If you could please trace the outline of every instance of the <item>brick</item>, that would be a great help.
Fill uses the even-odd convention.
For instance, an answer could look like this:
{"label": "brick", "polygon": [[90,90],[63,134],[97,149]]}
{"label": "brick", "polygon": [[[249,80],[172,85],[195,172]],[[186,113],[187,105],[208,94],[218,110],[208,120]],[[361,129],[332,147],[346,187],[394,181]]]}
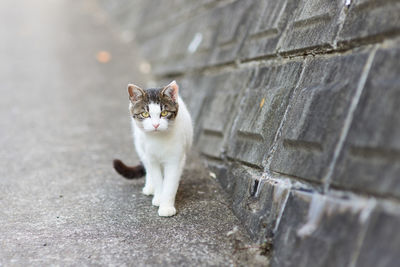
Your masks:
{"label": "brick", "polygon": [[[260,243],[269,242],[273,238],[275,229],[282,209],[286,202],[286,198],[290,190],[290,184],[284,181],[264,179],[260,179],[260,174],[253,171],[246,171],[245,168],[237,168],[232,174],[235,181],[235,189],[233,193],[235,197],[233,200],[233,209],[236,215],[248,231],[252,239]],[[258,185],[258,193],[257,190],[257,183]]]}
{"label": "brick", "polygon": [[[183,0],[164,1],[162,2],[155,0],[141,0],[138,5],[137,1],[134,2],[128,10],[133,11],[139,10],[140,13],[135,15],[139,16],[138,23],[133,26],[135,26],[134,30],[137,35],[139,40],[148,39],[161,35],[166,32],[172,27],[174,27],[182,23],[182,21],[186,23],[188,19],[188,14],[199,13],[196,9],[200,10],[202,6],[210,2],[211,1]],[[130,20],[134,19],[131,15]],[[123,8],[127,8],[126,4]]]}
{"label": "brick", "polygon": [[288,22],[298,3],[298,1],[290,1],[287,0],[283,1],[257,1],[257,7],[253,9],[252,15],[254,19],[244,45],[240,52],[241,59],[246,59],[275,54],[278,41]]}
{"label": "brick", "polygon": [[400,2],[396,1],[366,0],[357,0],[352,2],[345,20],[342,30],[339,35],[338,42],[349,42],[352,40],[357,40],[375,38],[383,39],[386,35],[390,35],[400,32]]}
{"label": "brick", "polygon": [[271,169],[277,172],[317,182],[323,179],[333,155],[334,149],[337,143],[353,96],[356,90],[358,82],[369,53],[359,53],[350,55],[313,59],[307,64],[295,96],[293,97],[276,151],[272,157]]}
{"label": "brick", "polygon": [[211,64],[219,64],[235,60],[241,47],[253,19],[251,15],[256,5],[254,1],[236,1],[228,5],[219,8],[215,14],[219,19],[219,25],[216,36],[216,46],[211,59]]}
{"label": "brick", "polygon": [[208,84],[210,85],[212,94],[208,94],[208,105],[206,108],[206,113],[202,127],[202,132],[200,136],[199,145],[202,153],[211,157],[220,157],[223,150],[225,132],[229,130],[229,126],[232,120],[235,116],[238,105],[238,96],[241,90],[246,89],[252,71],[244,69],[239,71],[221,74],[214,77],[214,81]]}
{"label": "brick", "polygon": [[254,77],[253,82],[246,95],[243,102],[243,106],[238,116],[237,123],[234,131],[235,133],[230,141],[231,145],[228,152],[228,157],[262,168],[263,159],[268,152],[271,146],[287,105],[289,96],[296,84],[300,74],[302,65],[299,61],[290,63],[271,66],[261,68]]}
{"label": "brick", "polygon": [[[156,37],[149,42],[157,47],[147,48],[146,54],[150,54],[154,65],[154,73],[160,75],[164,75],[172,73],[181,73],[194,68],[200,68],[208,65],[215,47],[215,42],[219,21],[216,15],[217,10],[212,10],[208,12],[188,18],[185,23],[178,24],[165,30],[158,38]],[[193,51],[189,48],[194,40],[200,36],[201,40],[197,47]],[[151,54],[153,49],[155,54]]]}
{"label": "brick", "polygon": [[400,116],[399,110],[400,102],[400,78],[399,74],[400,66],[400,61],[396,60],[400,57],[400,48],[377,51],[358,105],[356,109],[351,127],[342,152],[336,165],[333,176],[333,183],[338,186],[378,194],[400,197]]}
{"label": "brick", "polygon": [[[200,76],[195,74],[193,75],[188,75],[183,78],[179,81],[181,89],[180,93],[186,104],[191,115],[194,127],[195,133],[195,138],[199,137],[202,130],[202,122],[204,121],[205,115],[202,116],[203,113],[207,113],[212,96],[215,90],[215,86],[220,86],[223,82],[221,75],[208,75]],[[197,142],[197,138],[193,141]]]}
{"label": "brick", "polygon": [[357,260],[355,266],[358,267],[395,267],[399,266],[400,258],[399,254],[400,242],[400,233],[398,230],[400,223],[400,212],[399,208],[386,208],[381,206],[373,213]]}
{"label": "brick", "polygon": [[297,8],[293,17],[289,23],[287,30],[279,44],[280,48],[280,52],[298,51],[302,51],[306,49],[323,49],[331,47],[336,36],[339,26],[339,16],[342,9],[344,7],[343,0],[301,0]]}
{"label": "brick", "polygon": [[306,267],[311,267],[348,266],[358,246],[358,239],[366,224],[361,218],[365,206],[365,202],[358,202],[351,200],[346,200],[320,195],[316,192],[312,193],[291,190],[282,215],[276,235],[271,262],[272,267],[276,266],[283,267],[287,266]]}

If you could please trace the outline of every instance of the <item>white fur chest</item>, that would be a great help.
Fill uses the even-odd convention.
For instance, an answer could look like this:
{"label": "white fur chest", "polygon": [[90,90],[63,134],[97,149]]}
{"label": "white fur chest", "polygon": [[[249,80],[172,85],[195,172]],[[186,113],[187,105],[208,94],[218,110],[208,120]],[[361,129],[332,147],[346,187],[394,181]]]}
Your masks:
{"label": "white fur chest", "polygon": [[145,158],[148,160],[155,160],[161,162],[166,162],[166,161],[178,158],[184,153],[184,149],[182,147],[182,136],[173,131],[166,133],[165,132],[146,134],[136,127],[134,129],[134,134],[135,146],[138,153],[141,158]]}
{"label": "white fur chest", "polygon": [[158,160],[158,161],[163,162],[172,157],[175,157],[182,154],[182,150],[180,148],[180,143],[176,144],[177,140],[174,140],[173,136],[167,136],[146,136],[144,147],[145,152],[148,156]]}

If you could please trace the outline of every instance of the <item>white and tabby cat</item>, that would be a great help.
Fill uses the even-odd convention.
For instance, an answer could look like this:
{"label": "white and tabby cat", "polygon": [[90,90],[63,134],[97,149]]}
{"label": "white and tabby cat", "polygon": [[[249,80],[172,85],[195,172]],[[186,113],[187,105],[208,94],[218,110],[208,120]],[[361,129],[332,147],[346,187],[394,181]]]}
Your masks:
{"label": "white and tabby cat", "polygon": [[129,179],[138,178],[146,174],[146,181],[142,192],[146,195],[153,195],[152,204],[159,207],[158,212],[159,216],[172,216],[176,214],[176,210],[174,206],[175,198],[185,161],[186,155],[192,144],[193,129],[190,115],[183,101],[178,94],[179,88],[177,83],[174,81],[163,88],[157,88],[144,90],[137,86],[132,84],[128,84],[128,90],[130,102],[129,109],[132,116],[132,123],[134,143],[138,154],[143,164],[133,167],[129,167],[119,160],[114,160],[114,167],[119,174]]}

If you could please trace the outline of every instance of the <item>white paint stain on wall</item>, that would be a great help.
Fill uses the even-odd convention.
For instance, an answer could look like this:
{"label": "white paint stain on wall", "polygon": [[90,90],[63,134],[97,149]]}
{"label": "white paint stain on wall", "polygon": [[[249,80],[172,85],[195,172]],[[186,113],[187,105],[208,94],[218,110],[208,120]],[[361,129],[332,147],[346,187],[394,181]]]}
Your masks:
{"label": "white paint stain on wall", "polygon": [[188,51],[189,53],[193,53],[196,52],[199,46],[202,41],[203,37],[201,32],[200,34],[199,32],[195,34],[191,42],[188,47]]}

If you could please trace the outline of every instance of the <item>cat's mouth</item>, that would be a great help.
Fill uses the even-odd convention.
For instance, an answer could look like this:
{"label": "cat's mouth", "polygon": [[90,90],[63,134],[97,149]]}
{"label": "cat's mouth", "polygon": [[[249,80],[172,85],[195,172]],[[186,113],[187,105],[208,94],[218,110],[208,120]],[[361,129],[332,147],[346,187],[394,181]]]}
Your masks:
{"label": "cat's mouth", "polygon": [[149,129],[151,130],[147,130],[146,132],[151,133],[158,133],[163,132],[163,130],[157,129]]}

